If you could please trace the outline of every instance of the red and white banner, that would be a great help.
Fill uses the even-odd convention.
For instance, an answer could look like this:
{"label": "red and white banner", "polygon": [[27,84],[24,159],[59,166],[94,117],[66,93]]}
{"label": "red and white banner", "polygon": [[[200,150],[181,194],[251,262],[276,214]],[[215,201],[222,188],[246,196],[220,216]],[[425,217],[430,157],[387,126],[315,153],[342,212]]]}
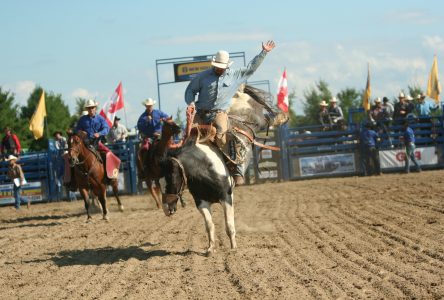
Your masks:
{"label": "red and white banner", "polygon": [[[379,152],[381,169],[402,168],[405,164],[405,150],[398,149],[400,150],[385,150]],[[434,165],[438,163],[438,158],[436,152],[436,147],[425,147],[421,148],[415,148],[415,156],[420,165]],[[412,165],[413,163],[409,164]]]}
{"label": "red and white banner", "polygon": [[286,72],[286,71],[285,69],[279,81],[278,85],[277,98],[277,106],[284,112],[288,112],[289,105],[287,79]]}
{"label": "red and white banner", "polygon": [[111,99],[104,104],[100,112],[100,115],[106,119],[107,123],[111,126],[113,125],[115,116],[117,111],[123,108],[124,108],[124,103],[122,87],[122,83],[120,82],[114,93],[111,97]]}

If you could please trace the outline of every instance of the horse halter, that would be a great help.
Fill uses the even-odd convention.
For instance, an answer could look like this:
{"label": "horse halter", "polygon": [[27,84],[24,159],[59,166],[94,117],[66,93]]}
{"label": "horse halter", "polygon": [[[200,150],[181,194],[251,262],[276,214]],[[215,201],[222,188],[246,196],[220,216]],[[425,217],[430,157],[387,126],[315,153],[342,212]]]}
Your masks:
{"label": "horse halter", "polygon": [[177,193],[175,194],[164,194],[164,199],[162,199],[162,203],[169,204],[174,201],[178,201],[179,199],[182,195],[186,185],[187,181],[187,179],[184,168],[182,164],[177,158],[173,157],[169,158],[175,162],[176,162],[179,167],[180,171],[180,174],[182,178],[180,187]]}

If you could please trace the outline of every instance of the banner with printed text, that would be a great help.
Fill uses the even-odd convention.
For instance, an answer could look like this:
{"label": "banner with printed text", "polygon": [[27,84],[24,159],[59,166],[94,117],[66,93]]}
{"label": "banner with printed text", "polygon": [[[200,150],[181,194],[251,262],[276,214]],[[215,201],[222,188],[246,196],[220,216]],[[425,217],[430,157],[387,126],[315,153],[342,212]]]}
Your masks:
{"label": "banner with printed text", "polygon": [[[402,168],[405,164],[405,150],[401,149],[394,150],[385,150],[379,152],[381,169]],[[420,148],[415,148],[415,156],[420,165],[434,165],[438,163],[438,157],[436,153],[436,147],[424,147]]]}

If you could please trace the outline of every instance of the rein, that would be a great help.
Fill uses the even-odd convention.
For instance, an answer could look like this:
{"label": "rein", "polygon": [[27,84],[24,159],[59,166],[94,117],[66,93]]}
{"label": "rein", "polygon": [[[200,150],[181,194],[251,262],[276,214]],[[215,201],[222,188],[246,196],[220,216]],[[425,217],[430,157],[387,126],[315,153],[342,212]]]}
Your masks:
{"label": "rein", "polygon": [[187,182],[187,178],[185,172],[185,170],[182,164],[177,158],[173,157],[171,157],[171,160],[175,161],[178,165],[181,171],[182,179],[181,185],[177,194],[175,194],[179,197],[181,197],[184,190]]}
{"label": "rein", "polygon": [[280,151],[280,148],[275,146],[267,145],[266,145],[255,140],[254,136],[251,135],[247,132],[237,127],[233,127],[232,129],[237,132],[243,135],[248,138],[250,142],[259,147],[267,149],[274,151]]}

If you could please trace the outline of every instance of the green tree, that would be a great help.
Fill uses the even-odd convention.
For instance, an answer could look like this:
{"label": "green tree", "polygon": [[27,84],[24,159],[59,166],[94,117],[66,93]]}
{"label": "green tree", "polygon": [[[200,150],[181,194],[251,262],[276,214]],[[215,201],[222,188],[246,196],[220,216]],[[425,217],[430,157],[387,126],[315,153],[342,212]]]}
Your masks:
{"label": "green tree", "polygon": [[11,128],[13,132],[17,134],[19,138],[23,130],[23,127],[20,121],[18,113],[20,107],[16,104],[14,104],[14,95],[9,91],[3,90],[0,86],[0,129],[3,133],[3,128],[7,126]]}
{"label": "green tree", "polygon": [[75,101],[76,101],[75,111],[73,115],[71,117],[70,126],[68,127],[72,128],[76,123],[81,116],[82,116],[87,99],[85,98],[78,97]]}
{"label": "green tree", "polygon": [[337,97],[339,100],[339,104],[343,112],[344,116],[345,122],[348,122],[349,113],[349,109],[354,108],[352,109],[356,109],[362,107],[362,93],[358,92],[356,89],[352,88],[344,88],[346,89],[340,91],[337,95]]}
{"label": "green tree", "polygon": [[289,112],[288,110],[289,120],[288,125],[290,128],[294,127],[298,127],[302,126],[307,125],[307,118],[303,115],[297,115],[295,109],[294,111],[293,106],[296,100],[296,92],[294,89],[289,95],[288,97],[289,101]]}
{"label": "green tree", "polygon": [[326,82],[322,80],[320,80],[315,87],[308,90],[304,92],[305,103],[304,103],[305,125],[319,124],[319,105],[322,100],[328,101],[332,98],[332,94],[330,91]]}
{"label": "green tree", "polygon": [[[46,119],[44,135],[41,139],[35,140],[32,134],[29,130],[26,133],[24,141],[26,145],[29,145],[30,150],[37,151],[47,149],[48,138],[50,138],[55,131],[64,131],[70,127],[71,123],[71,118],[68,107],[62,99],[61,94],[55,94],[52,92],[45,91],[45,102],[47,115]],[[42,93],[42,87],[36,87],[28,99],[26,106],[22,107],[21,114],[21,119],[25,120],[26,126],[28,126]]]}

